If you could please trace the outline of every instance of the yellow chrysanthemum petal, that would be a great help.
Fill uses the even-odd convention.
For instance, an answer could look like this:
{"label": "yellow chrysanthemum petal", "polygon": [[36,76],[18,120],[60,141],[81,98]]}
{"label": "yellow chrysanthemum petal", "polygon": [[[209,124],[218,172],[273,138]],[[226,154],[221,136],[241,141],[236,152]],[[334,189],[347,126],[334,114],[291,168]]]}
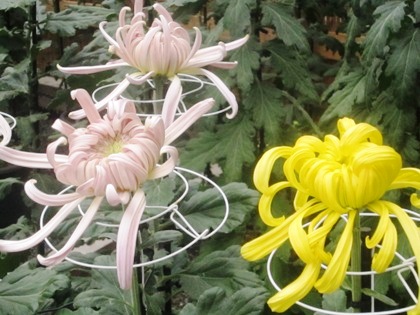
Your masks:
{"label": "yellow chrysanthemum petal", "polygon": [[309,206],[298,215],[296,217],[290,224],[289,229],[289,239],[294,250],[299,257],[303,262],[308,263],[315,260],[319,260],[318,256],[316,252],[315,247],[316,243],[314,242],[311,243],[307,233],[306,233],[303,222],[304,217],[317,213],[325,209],[325,205],[319,203]]}
{"label": "yellow chrysanthemum petal", "polygon": [[253,180],[256,187],[260,192],[264,192],[270,185],[270,179],[274,164],[280,158],[287,158],[292,153],[292,148],[285,146],[273,148],[267,151],[261,158],[258,162],[255,168]]}
{"label": "yellow chrysanthemum petal", "polygon": [[339,119],[337,123],[337,128],[339,132],[340,136],[342,135],[349,129],[356,125],[355,121],[353,119],[346,117]]}
{"label": "yellow chrysanthemum petal", "polygon": [[277,226],[284,221],[284,216],[277,218],[273,217],[272,210],[272,202],[278,192],[290,186],[290,182],[280,182],[273,185],[266,189],[266,190],[262,195],[260,199],[258,207],[260,216],[263,222],[269,226]]}
{"label": "yellow chrysanthemum petal", "polygon": [[397,176],[388,188],[389,190],[396,189],[406,188],[411,187],[420,190],[420,169],[414,168],[402,168],[399,172]]}
{"label": "yellow chrysanthemum petal", "polygon": [[387,231],[388,226],[390,222],[389,213],[388,208],[382,203],[378,201],[372,203],[367,206],[369,210],[379,215],[379,221],[375,231],[372,236],[367,236],[365,240],[366,247],[370,249],[374,248],[376,246],[380,243],[384,236]]}
{"label": "yellow chrysanthemum petal", "polygon": [[[407,237],[412,249],[418,263],[420,260],[420,234],[417,226],[414,221],[410,218],[408,214],[397,205],[393,203],[386,201],[382,201],[388,208],[391,214],[395,215],[400,223]],[[408,312],[408,314],[413,315],[420,315],[420,291],[419,291],[417,300],[419,301],[414,309]],[[418,276],[420,277],[420,267],[417,267]]]}
{"label": "yellow chrysanthemum petal", "polygon": [[310,292],[314,284],[318,277],[320,270],[321,265],[320,261],[315,261],[306,265],[303,270],[300,276],[291,283],[284,288],[279,292],[269,299],[267,303],[273,312],[284,312],[291,307],[291,306],[304,297]]}
{"label": "yellow chrysanthemum petal", "polygon": [[330,263],[322,276],[317,281],[314,286],[321,293],[330,293],[334,291],[339,288],[343,281],[349,264],[351,249],[353,241],[353,230],[354,222],[356,215],[356,211],[353,210],[348,213],[348,221],[340,238],[338,242],[334,253]]}

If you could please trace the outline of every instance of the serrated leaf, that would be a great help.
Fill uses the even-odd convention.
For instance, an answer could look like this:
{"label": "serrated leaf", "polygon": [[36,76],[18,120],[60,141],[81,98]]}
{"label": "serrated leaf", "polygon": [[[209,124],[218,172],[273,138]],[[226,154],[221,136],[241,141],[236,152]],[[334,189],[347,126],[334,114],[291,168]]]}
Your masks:
{"label": "serrated leaf", "polygon": [[[102,314],[125,315],[133,315],[133,302],[130,290],[124,290],[119,287],[116,270],[100,269],[92,269],[91,276],[91,289],[80,293],[80,294],[75,297],[74,304],[77,307],[84,307],[96,309]],[[95,258],[95,264],[104,265],[115,265],[115,259],[108,256],[100,256]]]}
{"label": "serrated leaf", "polygon": [[224,13],[225,25],[228,29],[230,33],[233,37],[242,36],[245,31],[250,27],[251,21],[251,10],[254,5],[255,7],[255,0],[231,0]]}
{"label": "serrated leaf", "polygon": [[91,26],[96,26],[100,22],[106,20],[107,16],[114,13],[113,11],[102,7],[94,6],[75,6],[57,13],[49,12],[46,19],[44,29],[52,33],[62,36],[72,36],[76,34],[76,30],[86,29]]}
{"label": "serrated leaf", "polygon": [[255,160],[254,151],[254,144],[252,140],[254,132],[254,127],[247,117],[238,117],[230,121],[223,125],[215,132],[206,131],[201,133],[195,138],[189,141],[184,149],[181,153],[181,161],[183,166],[199,171],[203,171],[206,167],[207,163],[215,163],[222,159],[226,159],[225,163],[220,162],[227,180],[232,181],[237,180],[241,176],[243,164],[251,164]]}
{"label": "serrated leaf", "polygon": [[322,308],[326,310],[333,311],[342,312],[346,310],[347,297],[346,296],[345,292],[341,290],[338,290],[330,294],[325,294],[323,295]]}
{"label": "serrated leaf", "polygon": [[367,62],[377,56],[381,56],[384,54],[388,39],[391,33],[395,33],[399,31],[401,27],[401,23],[405,15],[404,8],[408,5],[403,1],[387,1],[376,9],[373,14],[375,15],[379,15],[370,29],[366,34],[365,45],[362,56]]}
{"label": "serrated leaf", "polygon": [[260,57],[259,52],[260,48],[260,44],[255,42],[252,38],[246,44],[237,50],[235,50],[230,59],[232,61],[237,61],[238,63],[236,67],[230,72],[237,77],[237,81],[238,87],[243,91],[247,91],[254,80],[255,76],[255,72],[260,66]]}
{"label": "serrated leaf", "polygon": [[[180,210],[187,220],[197,231],[201,232],[209,228],[216,228],[222,221],[225,215],[227,209],[225,203],[218,190],[212,188],[205,191],[195,193],[188,201],[184,202],[180,205]],[[218,232],[229,233],[242,224],[247,214],[254,210],[258,202],[259,195],[256,191],[249,189],[244,183],[231,183],[221,188],[227,197],[229,204],[229,215],[226,222]]]}
{"label": "serrated leaf", "polygon": [[95,310],[91,308],[87,308],[83,307],[73,311],[68,309],[62,309],[55,313],[55,315],[101,315],[100,312]]}
{"label": "serrated leaf", "polygon": [[336,86],[338,87],[328,100],[330,104],[329,106],[320,119],[320,124],[325,124],[338,117],[342,117],[350,114],[354,105],[363,102],[365,97],[366,78],[363,72],[359,69],[355,69],[355,70],[337,79]]}
{"label": "serrated leaf", "polygon": [[[6,178],[0,179],[0,200],[4,198],[10,191],[12,185],[15,184],[23,184],[23,182],[22,182],[16,178],[12,177],[10,177]],[[3,210],[2,208],[0,211],[0,213],[2,209]],[[5,210],[7,210],[6,208]]]}
{"label": "serrated leaf", "polygon": [[2,100],[11,99],[19,95],[25,94],[29,93],[28,72],[30,61],[28,57],[18,64],[11,67],[7,67],[2,74],[0,80],[0,99]]}
{"label": "serrated leaf", "polygon": [[247,270],[249,263],[244,260],[240,255],[240,250],[239,246],[232,246],[223,251],[214,251],[207,255],[200,256],[191,262],[187,268],[179,275],[183,290],[187,292],[192,298],[198,299],[203,292],[213,287],[220,287],[229,295],[244,287],[248,287],[257,288],[263,286],[262,282],[256,274]]}
{"label": "serrated leaf", "polygon": [[3,10],[6,11],[10,9],[15,8],[29,6],[35,3],[37,1],[35,0],[4,0],[0,1],[0,10],[3,11]]}
{"label": "serrated leaf", "polygon": [[279,73],[283,80],[282,79],[284,85],[289,88],[294,89],[299,93],[316,102],[319,98],[314,85],[310,77],[306,62],[303,58],[301,58],[294,52],[286,48],[278,42],[272,41],[267,46],[267,50],[271,53],[272,65]]}
{"label": "serrated leaf", "polygon": [[0,313],[5,315],[22,314],[34,314],[38,311],[40,306],[48,299],[52,298],[53,294],[58,290],[70,287],[67,276],[57,274],[55,271],[43,268],[34,268],[33,264],[25,263],[5,276],[0,283]]}
{"label": "serrated leaf", "polygon": [[388,61],[388,65],[385,71],[386,75],[394,77],[393,87],[400,96],[404,96],[409,93],[413,93],[415,85],[417,84],[416,78],[420,72],[420,29],[416,28],[413,33],[409,33],[395,40],[392,45],[394,49]]}
{"label": "serrated leaf", "polygon": [[263,288],[244,288],[239,290],[229,297],[223,289],[216,287],[208,290],[203,293],[198,300],[197,305],[193,307],[192,304],[187,305],[180,313],[180,315],[210,315],[214,314],[237,315],[260,315],[264,308],[266,300],[268,296],[267,291]]}
{"label": "serrated leaf", "polygon": [[308,42],[306,36],[306,32],[304,28],[296,18],[292,16],[286,6],[284,6],[278,3],[262,3],[262,11],[263,17],[261,23],[268,26],[273,25],[275,26],[277,36],[288,46],[295,46],[299,49],[305,52],[309,52],[310,50]]}

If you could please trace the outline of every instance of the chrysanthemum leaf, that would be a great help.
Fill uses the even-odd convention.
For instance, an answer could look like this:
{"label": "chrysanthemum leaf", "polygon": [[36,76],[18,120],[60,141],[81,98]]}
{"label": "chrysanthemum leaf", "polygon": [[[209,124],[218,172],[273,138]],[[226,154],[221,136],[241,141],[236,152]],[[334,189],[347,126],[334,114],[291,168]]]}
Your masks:
{"label": "chrysanthemum leaf", "polygon": [[35,314],[43,304],[47,302],[57,290],[61,290],[69,286],[68,278],[66,276],[57,274],[55,271],[43,268],[35,268],[33,263],[25,263],[4,277],[0,283],[0,314]]}
{"label": "chrysanthemum leaf", "polygon": [[[196,193],[187,201],[180,205],[180,210],[185,217],[194,228],[201,232],[210,227],[214,229],[221,223],[226,212],[226,208],[225,203],[218,190],[212,188],[205,191]],[[258,202],[259,194],[255,191],[248,188],[242,183],[232,183],[221,187],[229,202],[229,215],[227,220],[219,232],[226,233],[231,232],[243,223],[247,215],[254,210]]]}
{"label": "chrysanthemum leaf", "polygon": [[181,311],[180,315],[206,315],[215,314],[238,315],[256,315],[261,313],[264,307],[265,301],[267,297],[267,292],[262,288],[243,288],[236,292],[232,295],[228,296],[224,290],[218,287],[214,287],[204,292],[200,297],[196,305],[189,304]]}
{"label": "chrysanthemum leaf", "polygon": [[277,36],[288,46],[295,46],[302,51],[309,52],[309,45],[305,34],[306,32],[304,28],[296,18],[294,18],[290,12],[290,8],[278,3],[263,3],[262,8],[263,18],[261,22],[264,25],[274,25],[275,27]]}
{"label": "chrysanthemum leaf", "polygon": [[0,2],[0,10],[4,10],[6,11],[13,8],[23,7],[31,5],[35,3],[37,1],[35,0],[3,0],[1,1]]}
{"label": "chrysanthemum leaf", "polygon": [[363,53],[363,58],[368,61],[377,56],[382,56],[386,50],[387,41],[390,35],[399,31],[401,27],[401,23],[405,15],[404,8],[408,5],[403,1],[388,1],[377,8],[373,14],[379,16],[375,21],[366,36],[365,45]]}

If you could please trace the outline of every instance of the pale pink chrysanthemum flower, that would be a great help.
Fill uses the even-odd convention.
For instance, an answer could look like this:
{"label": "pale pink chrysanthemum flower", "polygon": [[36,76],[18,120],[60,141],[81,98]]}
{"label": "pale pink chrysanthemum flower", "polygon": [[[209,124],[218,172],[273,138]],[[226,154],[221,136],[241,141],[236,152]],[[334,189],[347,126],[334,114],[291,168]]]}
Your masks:
{"label": "pale pink chrysanthemum flower", "polygon": [[[141,84],[156,76],[166,77],[171,81],[167,94],[170,99],[181,84],[178,74],[198,75],[207,77],[218,89],[228,102],[231,108],[231,113],[227,115],[230,119],[236,115],[238,108],[236,97],[219,77],[203,67],[210,66],[219,68],[230,69],[236,66],[237,62],[223,62],[227,52],[238,48],[245,44],[249,36],[227,43],[220,42],[218,45],[202,48],[202,35],[200,30],[194,26],[195,39],[192,45],[188,31],[172,19],[170,13],[161,5],[157,3],[152,6],[160,17],[154,19],[150,27],[146,26],[142,0],[135,1],[134,14],[129,24],[126,24],[126,13],[132,9],[127,7],[122,8],[119,15],[119,26],[113,39],[105,30],[106,22],[100,22],[99,28],[104,37],[110,44],[110,51],[116,54],[120,59],[111,61],[104,65],[72,67],[58,67],[60,71],[70,74],[89,74],[117,68],[124,66],[129,66],[137,70],[126,76],[109,95],[97,103],[96,107],[101,108],[111,99],[119,95],[131,84]],[[74,118],[83,117],[83,111],[72,112]]]}
{"label": "pale pink chrysanthemum flower", "polygon": [[[92,221],[96,213],[105,199],[111,205],[116,206],[120,204],[125,207],[118,231],[116,250],[118,279],[121,287],[125,289],[130,288],[137,236],[138,226],[146,205],[145,195],[141,186],[148,180],[166,176],[174,169],[178,156],[176,148],[169,145],[200,117],[211,109],[214,102],[211,98],[198,103],[174,121],[172,112],[166,111],[163,117],[156,116],[148,117],[143,124],[137,115],[133,103],[126,100],[118,100],[110,101],[107,107],[107,112],[102,118],[90,96],[85,90],[80,89],[72,92],[72,96],[78,101],[86,114],[89,124],[84,128],[76,128],[61,120],[57,120],[52,127],[64,135],[48,145],[46,154],[24,152],[6,147],[10,140],[11,130],[6,120],[0,114],[0,132],[3,139],[0,143],[0,159],[10,163],[26,167],[53,169],[58,181],[64,184],[74,186],[74,192],[54,195],[47,194],[37,189],[35,179],[25,183],[25,193],[34,201],[42,205],[60,207],[55,216],[37,232],[28,238],[21,240],[0,240],[0,252],[14,252],[26,250],[41,242],[52,233],[57,226],[83,201],[89,197],[93,200],[70,237],[62,248],[48,257],[37,256],[40,263],[47,266],[57,264],[67,256]],[[56,149],[67,144],[68,155],[56,154]],[[164,153],[166,160],[161,164],[157,164]]]}

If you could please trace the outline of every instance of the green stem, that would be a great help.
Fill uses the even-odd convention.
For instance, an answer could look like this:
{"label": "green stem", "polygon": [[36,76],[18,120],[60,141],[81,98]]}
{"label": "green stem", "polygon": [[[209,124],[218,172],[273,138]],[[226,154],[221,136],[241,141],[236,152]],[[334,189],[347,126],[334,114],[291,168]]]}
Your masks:
{"label": "green stem", "polygon": [[132,295],[133,310],[133,314],[142,314],[142,310],[139,297],[140,297],[139,290],[138,277],[137,268],[133,268],[132,287],[131,291]]}
{"label": "green stem", "polygon": [[162,76],[157,75],[154,79],[155,86],[153,99],[154,98],[155,102],[153,102],[153,110],[154,114],[156,114],[160,115],[162,112],[163,104],[163,100],[165,96],[165,85],[167,78]]}
{"label": "green stem", "polygon": [[[361,272],[361,249],[362,251],[361,244],[362,246],[361,237],[361,231],[360,216],[359,212],[357,212],[354,225],[353,232],[353,242],[351,252],[351,268],[350,268],[352,272]],[[352,301],[355,306],[355,312],[361,311],[358,305],[360,305],[362,294],[362,288],[361,275],[352,275],[351,278],[352,297]]]}

